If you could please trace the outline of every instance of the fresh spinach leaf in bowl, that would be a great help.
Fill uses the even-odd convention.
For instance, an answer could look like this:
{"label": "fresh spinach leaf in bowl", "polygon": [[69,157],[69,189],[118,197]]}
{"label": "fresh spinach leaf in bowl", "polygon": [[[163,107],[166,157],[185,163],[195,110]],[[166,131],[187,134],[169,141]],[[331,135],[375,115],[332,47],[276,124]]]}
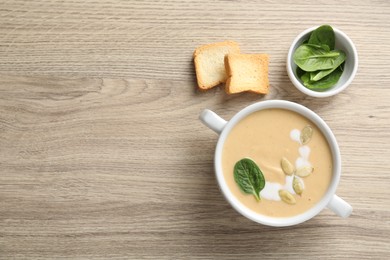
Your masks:
{"label": "fresh spinach leaf in bowl", "polygon": [[296,49],[293,55],[293,60],[298,67],[297,70],[297,74],[303,83],[304,86],[312,90],[319,91],[324,91],[332,87],[337,83],[341,76],[343,71],[343,65],[346,59],[346,55],[344,51],[340,50],[335,50],[335,35],[332,27],[328,25],[322,25],[312,32],[307,42],[306,41]]}

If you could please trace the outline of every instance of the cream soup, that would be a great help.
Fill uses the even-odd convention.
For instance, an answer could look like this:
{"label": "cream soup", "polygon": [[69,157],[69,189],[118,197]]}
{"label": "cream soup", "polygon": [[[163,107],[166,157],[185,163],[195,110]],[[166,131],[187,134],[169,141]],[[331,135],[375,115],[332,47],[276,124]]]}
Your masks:
{"label": "cream soup", "polygon": [[[232,192],[245,206],[258,213],[274,217],[289,217],[305,212],[317,203],[324,195],[331,181],[332,175],[332,155],[328,144],[322,133],[310,120],[295,112],[283,109],[266,109],[250,114],[233,127],[225,142],[222,155],[222,165],[224,177],[228,186]],[[254,196],[241,191],[234,179],[234,165],[243,158],[250,158],[258,165],[262,172],[266,181],[264,189],[260,193],[261,201],[257,201]],[[289,175],[285,174],[281,166],[281,160],[284,156],[291,163],[295,170],[311,166],[314,170],[309,176],[299,177],[295,174]],[[309,142],[302,144],[300,137],[304,128],[309,125],[314,130]],[[295,204],[289,204],[282,200],[279,194],[279,190],[286,190],[295,198]],[[303,191],[299,196],[292,184],[294,176],[300,181]]]}

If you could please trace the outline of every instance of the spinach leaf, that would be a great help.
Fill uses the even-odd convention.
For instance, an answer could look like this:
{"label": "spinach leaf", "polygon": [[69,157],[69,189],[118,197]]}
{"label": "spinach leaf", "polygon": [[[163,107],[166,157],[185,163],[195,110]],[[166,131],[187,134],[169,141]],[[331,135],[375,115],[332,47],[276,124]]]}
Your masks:
{"label": "spinach leaf", "polygon": [[309,72],[320,70],[330,69],[333,68],[335,61],[340,54],[340,51],[337,50],[329,51],[324,50],[321,46],[305,45],[301,45],[295,50],[293,57],[294,62],[303,70]]}
{"label": "spinach leaf", "polygon": [[309,44],[314,44],[319,45],[324,44],[328,46],[331,51],[335,48],[335,35],[332,27],[328,25],[322,25],[312,32],[308,41]]}
{"label": "spinach leaf", "polygon": [[340,55],[335,59],[333,68],[332,69],[316,71],[310,73],[310,80],[313,81],[317,81],[328,75],[338,68],[341,64],[343,64],[346,58],[346,56],[345,52],[341,51],[340,50]]}
{"label": "spinach leaf", "polygon": [[300,77],[303,82],[303,83],[306,87],[307,82],[308,84],[310,80],[310,74],[309,72],[305,72],[305,73],[300,76],[302,77]]}
{"label": "spinach leaf", "polygon": [[299,67],[296,68],[296,73],[299,78],[301,78],[302,75],[306,73],[306,72]]}
{"label": "spinach leaf", "polygon": [[255,162],[248,158],[244,158],[237,162],[234,167],[234,178],[240,189],[245,193],[254,195],[257,201],[261,200],[260,199],[260,191],[264,188],[265,184],[265,180],[263,175],[260,169]]}
{"label": "spinach leaf", "polygon": [[317,48],[321,48],[328,52],[330,51],[330,50],[329,46],[325,44],[319,44],[321,45],[316,44],[308,43],[304,45],[309,46],[311,46]]}
{"label": "spinach leaf", "polygon": [[293,55],[293,59],[297,67],[296,73],[303,83],[303,85],[309,89],[317,91],[323,91],[330,88],[336,84],[340,78],[343,72],[343,65],[347,57],[344,51],[338,50],[334,50],[335,46],[335,35],[332,27],[328,25],[322,25],[313,31],[310,35],[309,39],[304,41],[295,51]]}
{"label": "spinach leaf", "polygon": [[340,66],[339,66],[331,73],[320,80],[316,81],[311,81],[310,78],[310,73],[306,72],[303,76],[302,74],[301,80],[303,81],[304,86],[312,90],[319,91],[324,91],[330,88],[336,84],[341,76],[343,72]]}

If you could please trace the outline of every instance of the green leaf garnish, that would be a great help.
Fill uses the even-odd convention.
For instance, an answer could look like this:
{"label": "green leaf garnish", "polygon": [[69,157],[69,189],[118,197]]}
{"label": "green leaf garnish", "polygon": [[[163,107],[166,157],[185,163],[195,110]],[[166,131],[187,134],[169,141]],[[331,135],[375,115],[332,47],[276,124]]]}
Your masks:
{"label": "green leaf garnish", "polygon": [[260,191],[264,188],[265,184],[265,180],[263,174],[260,169],[255,162],[248,158],[244,158],[237,162],[234,167],[234,177],[235,181],[241,190],[242,191],[247,194],[253,194],[258,202],[260,200]]}

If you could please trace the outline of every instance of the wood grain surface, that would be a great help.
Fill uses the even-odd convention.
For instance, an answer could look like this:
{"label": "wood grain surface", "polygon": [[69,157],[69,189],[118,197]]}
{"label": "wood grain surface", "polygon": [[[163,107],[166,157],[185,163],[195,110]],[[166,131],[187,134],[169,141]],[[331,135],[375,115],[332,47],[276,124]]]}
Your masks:
{"label": "wood grain surface", "polygon": [[[0,259],[226,259],[388,259],[390,251],[390,179],[389,174],[390,128],[390,3],[386,1],[219,1],[58,1],[33,1],[12,0],[0,2]],[[343,160],[343,173],[337,193],[355,208],[350,218],[342,220],[327,209],[305,223],[290,228],[271,228],[254,223],[235,212],[226,202],[218,189],[213,170],[213,156],[217,135],[200,123],[197,116],[205,108],[210,108],[227,120],[250,103],[270,99],[282,99],[301,103],[319,114],[333,130],[339,143]],[[289,81],[285,68],[285,60],[289,46],[297,34],[309,27],[329,23],[343,31],[354,41],[359,54],[358,74],[349,88],[337,96],[323,99],[310,98],[297,91]],[[227,39],[238,41],[244,53],[270,53],[270,93],[265,96],[251,94],[227,95],[218,87],[204,93],[197,92],[191,53],[198,45]]]}

